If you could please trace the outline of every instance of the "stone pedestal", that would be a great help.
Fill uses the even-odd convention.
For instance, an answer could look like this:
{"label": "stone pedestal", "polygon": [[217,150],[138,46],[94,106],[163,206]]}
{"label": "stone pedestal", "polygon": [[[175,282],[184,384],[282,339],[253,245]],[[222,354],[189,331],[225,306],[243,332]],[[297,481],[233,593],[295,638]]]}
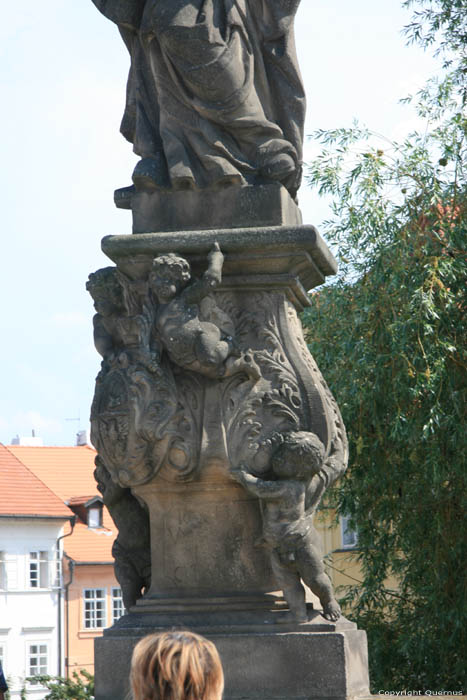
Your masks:
{"label": "stone pedestal", "polygon": [[284,187],[278,184],[270,184],[231,188],[219,188],[200,192],[195,190],[169,191],[156,190],[152,192],[136,191],[131,196],[131,208],[133,216],[133,233],[138,234],[153,231],[164,232],[186,230],[206,230],[222,227],[228,220],[234,228],[263,226],[298,225],[302,223],[301,212]]}
{"label": "stone pedestal", "polygon": [[[260,501],[235,480],[233,470],[246,463],[257,475],[270,474],[271,435],[303,430],[318,437],[325,451],[324,478],[329,484],[346,468],[346,433],[336,404],[306,345],[297,314],[310,303],[306,292],[336,272],[335,260],[314,227],[277,222],[276,226],[221,228],[104,237],[102,248],[116,265],[125,290],[126,315],[116,321],[95,321],[97,345],[104,346],[114,326],[117,349],[104,360],[93,406],[93,441],[113,481],[132,495],[134,508],[146,507],[150,537],[151,584],[134,606],[95,646],[96,700],[125,700],[131,652],[136,640],[153,631],[186,626],[213,639],[221,655],[226,677],[225,699],[298,700],[335,700],[369,694],[365,633],[343,618],[334,624],[309,605],[307,623],[294,622],[272,573],[269,550],[264,546]],[[141,329],[151,326],[151,291],[148,287],[154,258],[173,252],[190,263],[193,277],[201,280],[215,242],[224,255],[222,280],[209,295],[209,308],[198,310],[234,338],[245,369],[212,377],[172,362],[170,353],[162,353],[154,369],[150,344]]]}
{"label": "stone pedestal", "polygon": [[[344,700],[369,695],[367,647],[365,633],[356,629],[355,625],[343,619],[336,624],[325,621],[319,613],[310,611],[310,622],[297,626],[272,622],[268,625],[233,624],[229,626],[201,625],[193,628],[214,642],[220,654],[225,676],[224,700]],[[140,638],[159,629],[157,617],[153,615],[128,615],[95,642],[96,697],[100,700],[124,700],[129,689],[128,679],[132,649]]]}

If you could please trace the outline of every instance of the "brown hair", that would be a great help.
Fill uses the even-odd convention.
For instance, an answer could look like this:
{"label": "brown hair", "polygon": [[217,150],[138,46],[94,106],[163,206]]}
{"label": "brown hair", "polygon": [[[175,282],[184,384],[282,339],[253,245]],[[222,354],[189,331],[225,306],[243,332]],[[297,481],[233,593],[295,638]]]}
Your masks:
{"label": "brown hair", "polygon": [[172,631],[146,636],[134,648],[131,665],[130,679],[134,700],[220,700],[222,696],[224,680],[220,659],[216,648],[213,643],[197,634],[187,631]]}

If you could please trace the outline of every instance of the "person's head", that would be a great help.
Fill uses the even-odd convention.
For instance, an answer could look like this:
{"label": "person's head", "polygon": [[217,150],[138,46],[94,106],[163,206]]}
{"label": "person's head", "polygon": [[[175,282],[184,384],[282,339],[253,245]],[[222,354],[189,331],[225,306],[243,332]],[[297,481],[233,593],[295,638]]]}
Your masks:
{"label": "person's head", "polygon": [[90,274],[86,287],[87,290],[91,295],[94,301],[94,306],[96,311],[103,316],[108,316],[114,313],[121,311],[123,307],[123,291],[117,276],[117,271],[115,267],[107,267]]}
{"label": "person's head", "polygon": [[142,639],[134,648],[131,665],[130,679],[134,700],[221,700],[224,686],[224,678],[219,655],[213,643],[197,634],[187,631],[171,631],[163,633],[150,635]]}
{"label": "person's head", "polygon": [[149,281],[150,285],[158,300],[163,303],[171,300],[184,288],[191,278],[190,266],[187,260],[174,254],[160,255],[154,259],[152,270],[150,274]]}
{"label": "person's head", "polygon": [[323,444],[316,434],[309,432],[300,431],[287,433],[283,435],[281,443],[272,455],[271,466],[275,475],[283,479],[306,479],[311,477],[319,472],[323,464],[325,453],[325,449]]}

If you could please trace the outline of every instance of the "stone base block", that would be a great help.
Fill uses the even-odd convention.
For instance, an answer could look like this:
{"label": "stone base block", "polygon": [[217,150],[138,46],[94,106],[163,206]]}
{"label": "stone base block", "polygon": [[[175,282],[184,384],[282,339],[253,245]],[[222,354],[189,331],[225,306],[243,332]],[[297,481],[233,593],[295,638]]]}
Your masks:
{"label": "stone base block", "polygon": [[205,272],[207,255],[217,241],[225,257],[222,282],[218,290],[241,290],[245,291],[286,289],[289,300],[300,310],[309,305],[307,291],[323,283],[326,277],[337,272],[337,263],[326,244],[315,227],[309,225],[297,226],[272,226],[266,227],[205,230],[106,236],[102,241],[102,250],[112,260],[132,279],[148,277],[154,257],[171,251],[183,256],[190,262],[193,272],[198,276]]}
{"label": "stone base block", "polygon": [[302,221],[300,210],[285,188],[278,184],[199,190],[136,192],[131,196],[131,206],[133,217],[133,233],[165,232],[181,230],[206,230],[225,227],[226,221],[231,228],[262,226],[300,225]]}
{"label": "stone base block", "polygon": [[[254,631],[230,627],[198,630],[214,642],[221,656],[225,678],[224,700],[341,700],[369,695],[369,685],[366,634],[344,620],[336,625],[318,624],[296,625],[294,632],[287,625],[282,632],[278,625]],[[95,641],[95,656],[96,700],[125,700],[129,690],[128,679],[132,649],[142,636],[156,630],[145,626],[125,636],[114,636],[111,631]]]}

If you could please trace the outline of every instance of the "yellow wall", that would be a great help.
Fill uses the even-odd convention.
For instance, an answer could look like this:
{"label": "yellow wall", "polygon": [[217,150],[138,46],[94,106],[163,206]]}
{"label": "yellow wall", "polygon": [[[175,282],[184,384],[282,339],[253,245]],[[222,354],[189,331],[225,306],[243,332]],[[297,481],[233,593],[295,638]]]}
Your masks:
{"label": "yellow wall", "polygon": [[[84,603],[83,590],[89,588],[106,588],[106,611],[107,615],[106,626],[112,626],[112,609],[111,588],[119,586],[114,576],[113,565],[105,565],[87,565],[74,567],[73,579],[68,592],[68,615],[65,611],[65,625],[68,618],[68,636],[65,629],[65,641],[68,637],[68,650],[65,648],[65,655],[68,659],[68,675],[71,676],[72,672],[84,669],[94,674],[94,638],[102,636],[103,629],[93,630],[84,628]],[[68,577],[67,572],[64,577]]]}
{"label": "yellow wall", "polygon": [[[359,551],[358,546],[354,548],[344,548],[342,542],[342,533],[340,523],[333,524],[335,513],[334,509],[324,508],[316,514],[314,524],[322,539],[323,554],[327,556],[325,562],[327,562],[326,571],[332,581],[334,589],[337,593],[337,598],[342,597],[344,591],[339,591],[339,586],[357,586],[362,580],[361,568],[357,560]],[[389,577],[385,583],[385,587],[391,590],[398,590],[398,581],[393,577]]]}

